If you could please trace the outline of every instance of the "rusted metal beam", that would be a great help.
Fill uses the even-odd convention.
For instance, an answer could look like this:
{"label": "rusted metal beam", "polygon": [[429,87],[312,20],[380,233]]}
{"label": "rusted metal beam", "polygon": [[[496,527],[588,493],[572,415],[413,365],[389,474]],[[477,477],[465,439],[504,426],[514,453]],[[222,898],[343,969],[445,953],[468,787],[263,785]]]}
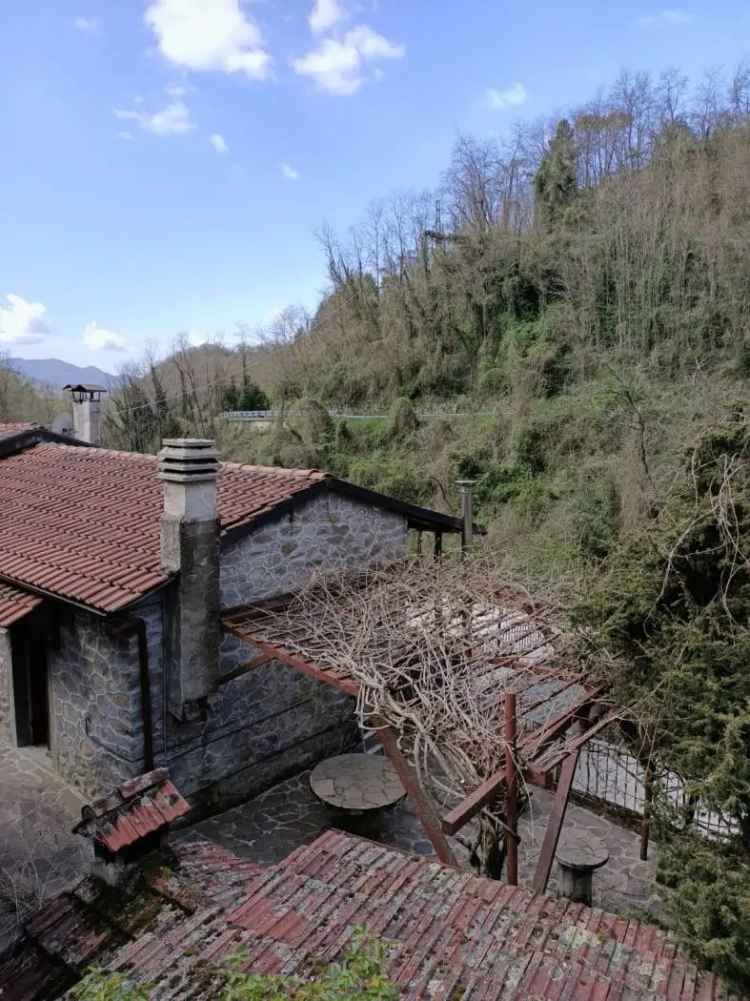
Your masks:
{"label": "rusted metal beam", "polygon": [[339,678],[327,671],[318,667],[296,654],[289,652],[285,648],[267,643],[254,636],[249,636],[245,639],[257,647],[271,658],[276,659],[291,667],[339,690],[346,694],[354,697],[358,696],[359,684],[349,678]]}
{"label": "rusted metal beam", "polygon": [[[568,754],[579,750],[601,730],[621,719],[622,711],[615,708],[606,713],[597,723],[587,727],[584,732],[558,749],[551,749],[543,758],[538,758],[531,763],[534,768],[548,772],[562,762]],[[579,721],[586,723],[582,711],[579,715]]]}
{"label": "rusted metal beam", "polygon": [[580,752],[577,748],[563,763],[552,809],[547,826],[532,885],[533,893],[544,893],[547,886],[567,807]]}
{"label": "rusted metal beam", "polygon": [[538,730],[532,732],[522,741],[521,750],[525,758],[529,759],[538,757],[555,739],[563,734],[574,723],[585,719],[597,697],[602,694],[602,688],[587,692],[580,701],[566,710],[559,716]]}
{"label": "rusted metal beam", "polygon": [[454,834],[479,812],[486,803],[493,799],[500,790],[505,780],[505,769],[504,767],[482,783],[479,787],[443,818],[442,823],[442,830],[449,835]]}
{"label": "rusted metal beam", "polygon": [[441,826],[439,817],[432,802],[420,785],[415,771],[398,746],[397,735],[391,726],[377,728],[376,734],[414,805],[417,814],[428,838],[432,844],[439,859],[442,863],[453,866],[458,866],[455,857]]}
{"label": "rusted metal beam", "polygon": [[506,879],[509,884],[514,886],[518,885],[518,838],[517,831],[518,797],[516,751],[516,696],[514,692],[506,692],[504,713],[505,719],[505,808],[504,812],[505,816]]}
{"label": "rusted metal beam", "polygon": [[644,806],[643,815],[640,826],[640,859],[645,862],[648,858],[648,851],[650,835],[650,823],[653,799],[653,773],[651,767],[647,766],[645,773],[644,784]]}

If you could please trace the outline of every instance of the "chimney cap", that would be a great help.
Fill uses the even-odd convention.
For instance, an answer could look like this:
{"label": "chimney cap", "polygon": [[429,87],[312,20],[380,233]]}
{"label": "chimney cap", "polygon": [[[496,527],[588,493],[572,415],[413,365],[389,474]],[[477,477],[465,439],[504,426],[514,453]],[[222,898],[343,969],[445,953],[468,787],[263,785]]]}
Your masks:
{"label": "chimney cap", "polygon": [[215,480],[218,474],[219,466],[218,458],[219,454],[215,447],[215,441],[208,439],[199,439],[182,438],[178,439],[165,439],[158,455],[159,461],[159,478],[164,481],[184,484]]}

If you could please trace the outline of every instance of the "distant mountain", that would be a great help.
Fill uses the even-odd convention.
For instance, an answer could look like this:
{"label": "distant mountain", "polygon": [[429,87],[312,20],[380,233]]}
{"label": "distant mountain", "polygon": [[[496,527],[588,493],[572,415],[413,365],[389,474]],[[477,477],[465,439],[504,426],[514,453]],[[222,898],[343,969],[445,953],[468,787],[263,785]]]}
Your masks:
{"label": "distant mountain", "polygon": [[60,391],[67,384],[75,383],[94,384],[110,387],[115,380],[115,376],[94,366],[81,367],[58,359],[32,359],[10,358],[10,366],[20,374],[37,383]]}

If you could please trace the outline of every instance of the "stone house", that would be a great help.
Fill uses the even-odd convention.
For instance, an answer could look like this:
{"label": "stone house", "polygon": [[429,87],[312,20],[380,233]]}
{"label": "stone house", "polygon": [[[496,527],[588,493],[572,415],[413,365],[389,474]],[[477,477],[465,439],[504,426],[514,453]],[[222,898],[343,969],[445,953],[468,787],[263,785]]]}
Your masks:
{"label": "stone house", "polygon": [[[353,743],[357,735],[351,700],[277,662],[265,660],[223,631],[221,617],[228,609],[295,590],[318,568],[363,568],[405,556],[410,530],[455,534],[462,529],[458,519],[368,491],[315,470],[293,470],[220,463],[211,441],[168,441],[159,457],[108,450],[30,425],[0,425],[0,738],[19,746],[46,748],[53,766],[89,796],[98,796],[130,777],[164,766],[200,811],[220,808],[247,797]],[[96,411],[74,425],[96,434]],[[82,391],[77,407],[90,404]]]}

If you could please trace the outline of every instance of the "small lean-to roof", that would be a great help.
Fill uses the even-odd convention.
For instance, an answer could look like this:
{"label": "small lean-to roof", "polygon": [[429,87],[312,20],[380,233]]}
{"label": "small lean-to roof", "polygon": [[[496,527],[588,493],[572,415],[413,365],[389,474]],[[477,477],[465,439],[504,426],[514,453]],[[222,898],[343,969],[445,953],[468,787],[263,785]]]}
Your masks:
{"label": "small lean-to roof", "polygon": [[110,853],[114,854],[161,829],[189,812],[190,807],[172,783],[166,769],[158,769],[122,783],[112,795],[96,801],[90,806],[84,807],[81,820],[73,832],[90,838],[104,846]]}
{"label": "small lean-to roof", "polygon": [[93,963],[148,986],[151,1001],[205,1001],[218,995],[216,969],[240,950],[247,956],[246,968],[257,973],[314,976],[321,963],[337,962],[347,950],[358,926],[383,940],[387,950],[386,971],[405,1001],[564,1001],[730,1001],[732,997],[715,975],[699,971],[664,932],[647,924],[474,875],[333,830],[269,869],[260,869],[205,841],[174,845],[181,867],[170,876],[152,866],[130,899],[84,882],[75,890],[49,903],[29,925],[26,942],[0,968],[0,985],[6,987],[8,1001],[53,1001]]}
{"label": "small lean-to roof", "polygon": [[[161,567],[159,537],[163,500],[155,456],[67,444],[65,438],[31,428],[15,437],[8,435],[9,447],[0,449],[0,580],[107,614],[126,607],[170,579]],[[348,484],[314,469],[286,469],[226,463],[220,465],[218,484],[218,510],[223,539],[230,540],[292,509],[299,502],[326,490],[402,514],[413,527],[431,527],[439,531],[457,531],[460,526],[455,518],[410,505]]]}

